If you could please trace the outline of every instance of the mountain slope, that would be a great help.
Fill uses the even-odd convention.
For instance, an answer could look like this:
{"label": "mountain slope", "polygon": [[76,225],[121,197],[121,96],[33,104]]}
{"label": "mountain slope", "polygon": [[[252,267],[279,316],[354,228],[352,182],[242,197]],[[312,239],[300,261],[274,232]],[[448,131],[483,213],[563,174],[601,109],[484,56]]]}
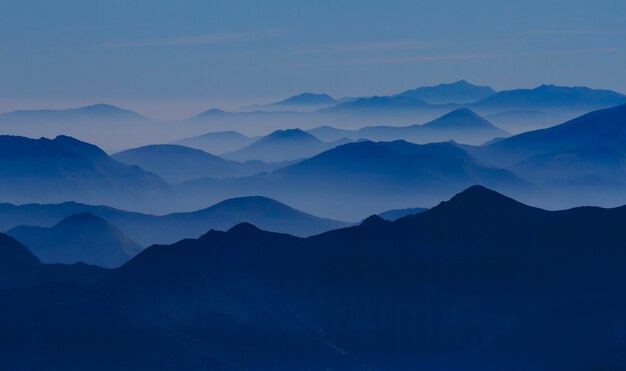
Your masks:
{"label": "mountain slope", "polygon": [[418,145],[403,141],[385,142],[362,141],[339,146],[308,159],[267,174],[237,179],[227,179],[220,181],[201,179],[181,184],[177,189],[179,195],[188,195],[188,203],[198,198],[222,197],[227,198],[255,194],[271,197],[278,197],[301,210],[344,220],[361,220],[364,215],[370,215],[384,209],[404,208],[408,204],[431,205],[472,184],[482,184],[508,191],[519,191],[527,188],[528,184],[508,171],[485,165],[452,143],[441,143]]}
{"label": "mountain slope", "polygon": [[282,166],[281,164],[269,164],[259,161],[252,161],[244,163],[227,160],[200,150],[178,145],[163,145],[151,145],[127,150],[111,155],[114,159],[129,165],[135,165],[154,173],[171,183],[178,183],[194,179],[206,177],[215,178],[239,177],[253,175],[260,172],[272,171]]}
{"label": "mountain slope", "polygon": [[253,138],[248,137],[235,131],[223,131],[221,132],[212,132],[197,136],[182,139],[172,142],[172,144],[180,145],[198,149],[214,154],[220,154],[240,149],[253,142]]}
{"label": "mountain slope", "polygon": [[288,129],[286,130],[279,130],[272,133],[239,150],[224,154],[225,158],[241,161],[254,160],[258,160],[270,162],[277,162],[301,159],[315,155],[328,149],[337,144],[333,143],[324,143],[312,135],[299,129]]}
{"label": "mountain slope", "polygon": [[125,165],[113,159],[96,146],[65,136],[59,136],[52,140],[45,138],[35,139],[11,136],[0,136],[0,190],[2,201],[18,203],[31,202],[56,202],[68,200],[74,200],[86,202],[109,203],[115,205],[125,204],[140,207],[148,207],[150,197],[167,194],[172,188],[160,178],[138,167]]}
{"label": "mountain slope", "polygon": [[197,238],[209,229],[226,230],[241,222],[250,222],[267,230],[301,236],[307,236],[347,226],[349,224],[335,220],[320,218],[304,213],[271,199],[253,196],[226,200],[207,208],[191,212],[169,214],[161,216],[143,214],[125,211],[103,206],[94,206],[69,202],[61,204],[47,205],[32,204],[22,205],[0,204],[0,230],[5,231],[21,225],[29,225],[49,228],[74,214],[89,213],[106,220],[119,228],[133,240],[145,247],[155,244],[173,243],[185,238]]}
{"label": "mountain slope", "polygon": [[537,110],[572,111],[586,111],[590,110],[610,107],[626,103],[626,95],[608,90],[591,89],[586,87],[564,87],[552,85],[542,85],[533,89],[521,89],[502,91],[481,100],[471,105],[472,108],[487,110],[501,110],[501,111],[514,109]]}
{"label": "mountain slope", "polygon": [[107,268],[113,268],[123,264],[142,250],[140,246],[129,238],[114,225],[101,218],[88,213],[82,213],[67,217],[53,227],[49,228],[30,226],[21,226],[11,229],[7,233],[26,245],[29,249],[45,263],[59,263],[70,264],[82,262]]}
{"label": "mountain slope", "polygon": [[262,231],[249,224],[241,224],[226,232],[210,231],[197,240],[186,240],[170,246],[152,246],[102,280],[94,289],[79,290],[47,287],[1,293],[0,300],[5,316],[0,317],[0,366],[28,366],[28,354],[37,353],[40,364],[65,370],[108,369],[267,369],[354,370],[460,369],[493,370],[518,369],[549,370],[604,370],[603,365],[626,365],[625,340],[620,336],[626,312],[625,288],[626,232],[622,226],[626,209],[581,208],[552,212],[530,207],[478,185],[427,211],[391,222],[372,216],[359,225],[303,239]]}
{"label": "mountain slope", "polygon": [[405,96],[419,99],[429,103],[438,104],[453,103],[462,104],[474,102],[492,95],[497,92],[488,86],[480,86],[474,85],[464,80],[460,80],[449,84],[441,84],[434,86],[422,87],[402,92],[397,96]]}

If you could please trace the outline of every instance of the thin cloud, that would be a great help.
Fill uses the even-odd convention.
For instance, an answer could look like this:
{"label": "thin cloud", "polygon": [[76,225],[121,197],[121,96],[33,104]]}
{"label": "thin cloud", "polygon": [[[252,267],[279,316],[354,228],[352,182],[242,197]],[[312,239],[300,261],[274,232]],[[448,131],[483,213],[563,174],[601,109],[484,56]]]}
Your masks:
{"label": "thin cloud", "polygon": [[251,42],[266,39],[277,38],[283,36],[286,32],[273,30],[268,31],[233,33],[215,33],[198,35],[167,38],[149,39],[125,41],[102,44],[101,47],[106,48],[124,48],[147,47],[172,46],[194,46]]}
{"label": "thin cloud", "polygon": [[335,44],[315,45],[304,47],[296,48],[296,51],[306,53],[364,53],[379,52],[402,51],[407,51],[423,49],[428,49],[433,47],[432,43],[410,41],[408,40],[397,40],[395,41],[384,41],[362,42]]}

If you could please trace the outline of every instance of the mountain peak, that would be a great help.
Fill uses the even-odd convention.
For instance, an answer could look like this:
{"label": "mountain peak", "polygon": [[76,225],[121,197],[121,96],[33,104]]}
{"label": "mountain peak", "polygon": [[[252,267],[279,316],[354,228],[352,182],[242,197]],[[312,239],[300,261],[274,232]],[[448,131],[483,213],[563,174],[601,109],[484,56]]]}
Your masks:
{"label": "mountain peak", "polygon": [[332,105],[338,103],[335,99],[330,96],[326,94],[316,94],[318,93],[305,92],[278,102],[273,103],[270,105],[299,105],[303,106],[308,105]]}
{"label": "mountain peak", "polygon": [[360,226],[370,227],[375,226],[385,225],[389,223],[389,221],[375,214],[368,217],[361,222]]}
{"label": "mountain peak", "polygon": [[501,210],[505,209],[509,210],[513,210],[517,208],[525,208],[532,209],[532,208],[502,194],[480,185],[473,185],[452,197],[449,201],[444,202],[432,209],[444,208],[448,209],[452,208],[465,210],[470,209],[480,213],[482,211],[483,213],[486,209],[495,210]]}
{"label": "mountain peak", "polygon": [[262,230],[257,227],[254,225],[248,222],[243,222],[236,225],[229,229],[227,233],[232,234],[248,234],[261,232]]}

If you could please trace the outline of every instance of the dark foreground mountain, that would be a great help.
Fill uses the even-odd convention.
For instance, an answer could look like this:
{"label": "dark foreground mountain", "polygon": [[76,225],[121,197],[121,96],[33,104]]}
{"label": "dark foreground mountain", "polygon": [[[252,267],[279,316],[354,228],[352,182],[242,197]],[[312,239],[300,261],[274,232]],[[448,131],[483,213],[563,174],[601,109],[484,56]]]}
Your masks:
{"label": "dark foreground mountain", "polygon": [[288,164],[270,164],[260,161],[252,161],[240,162],[227,160],[201,150],[177,145],[164,145],[152,145],[131,149],[111,155],[114,159],[129,165],[136,165],[157,175],[171,183],[178,183],[199,178],[209,177],[218,179],[232,177],[250,176],[262,172],[272,171]]}
{"label": "dark foreground mountain", "polygon": [[481,187],[473,187],[432,209],[391,223],[373,216],[358,226],[303,239],[262,231],[247,223],[225,232],[211,231],[197,240],[186,240],[170,246],[152,246],[92,287],[48,286],[0,292],[0,302],[4,315],[0,317],[0,366],[5,369],[124,370],[138,369],[171,370],[241,369],[308,370],[416,369],[469,370],[595,370],[618,369],[626,364],[626,342],[621,334],[626,320],[626,300],[622,294],[626,287],[626,232],[622,225],[626,209],[580,208],[554,212],[529,207]]}
{"label": "dark foreground mountain", "polygon": [[[347,226],[348,224],[340,221],[316,217],[302,212],[269,198],[253,196],[226,200],[205,209],[189,212],[182,212],[159,216],[125,211],[104,206],[93,206],[71,202],[47,205],[35,204],[20,205],[0,204],[0,230],[5,231],[21,225],[40,226],[34,230],[44,230],[75,214],[90,213],[108,221],[119,228],[133,240],[145,247],[158,243],[162,244],[173,243],[185,238],[197,238],[210,229],[226,230],[242,222],[250,222],[266,230],[287,233],[298,236],[308,236]],[[84,247],[98,243],[98,241],[85,241]],[[25,239],[30,236],[25,232]]]}
{"label": "dark foreground mountain", "polygon": [[521,191],[527,188],[528,184],[508,171],[485,165],[452,143],[439,143],[423,145],[414,144],[403,141],[385,142],[362,141],[339,146],[308,159],[270,173],[244,178],[219,180],[202,179],[181,184],[176,188],[182,202],[193,203],[198,199],[227,198],[253,194],[279,198],[300,209],[319,215],[326,215],[345,220],[360,220],[365,216],[387,209],[402,208],[409,204],[430,206],[473,184],[482,184],[502,190]]}
{"label": "dark foreground mountain", "polygon": [[44,263],[58,263],[71,264],[81,262],[108,268],[118,267],[137,254],[142,250],[141,246],[134,242],[115,226],[107,221],[90,213],[82,213],[67,217],[51,228],[32,226],[20,226],[10,230],[6,233],[12,236],[25,245]]}
{"label": "dark foreground mountain", "polygon": [[71,200],[94,203],[108,203],[114,205],[131,205],[150,209],[156,205],[152,205],[153,198],[167,195],[171,190],[170,185],[157,176],[138,167],[125,165],[113,159],[98,147],[66,136],[59,136],[52,140],[46,138],[34,139],[12,136],[0,136],[0,199],[5,202],[21,203],[28,202],[57,202]]}

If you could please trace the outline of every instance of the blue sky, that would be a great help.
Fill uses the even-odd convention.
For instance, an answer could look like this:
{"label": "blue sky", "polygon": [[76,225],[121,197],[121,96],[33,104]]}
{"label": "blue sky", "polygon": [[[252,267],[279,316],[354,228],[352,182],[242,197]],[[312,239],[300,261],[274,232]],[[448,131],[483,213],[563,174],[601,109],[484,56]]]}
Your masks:
{"label": "blue sky", "polygon": [[227,108],[286,97],[303,91],[326,92],[334,96],[385,94],[419,86],[464,79],[496,88],[533,87],[542,83],[580,85],[626,91],[626,1],[531,1],[445,1],[370,1],[366,0],[304,1],[160,1],[156,0],[58,1],[2,0],[0,6],[0,112],[18,108],[63,107],[99,102],[108,102],[136,109],[149,115],[171,118],[218,106]]}

